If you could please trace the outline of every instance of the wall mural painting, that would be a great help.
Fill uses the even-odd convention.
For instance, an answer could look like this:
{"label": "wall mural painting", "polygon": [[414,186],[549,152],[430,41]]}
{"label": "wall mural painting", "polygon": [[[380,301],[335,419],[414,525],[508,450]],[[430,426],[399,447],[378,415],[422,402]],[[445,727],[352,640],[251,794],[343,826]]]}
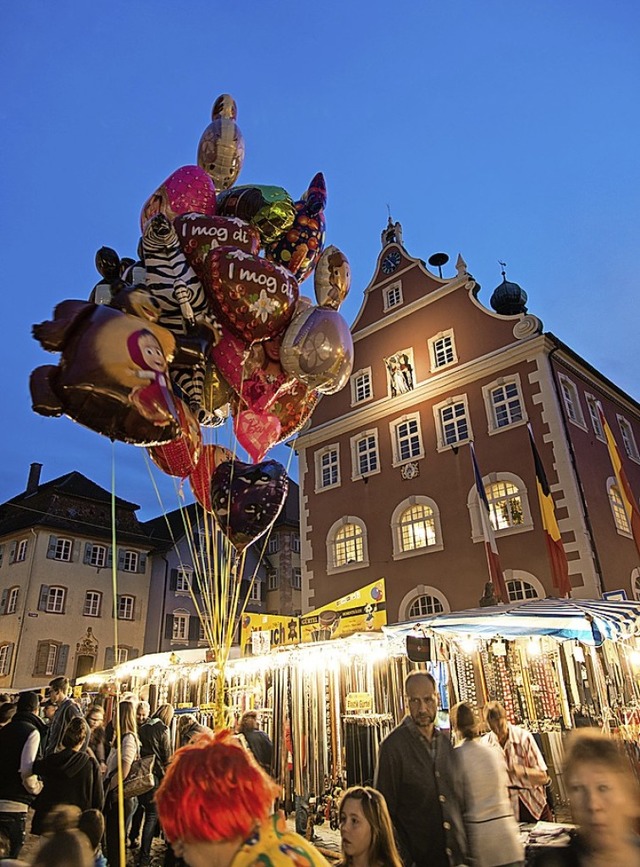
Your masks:
{"label": "wall mural painting", "polygon": [[384,359],[387,372],[387,377],[389,393],[391,397],[396,397],[397,395],[407,393],[415,388],[415,379],[412,349],[404,349]]}

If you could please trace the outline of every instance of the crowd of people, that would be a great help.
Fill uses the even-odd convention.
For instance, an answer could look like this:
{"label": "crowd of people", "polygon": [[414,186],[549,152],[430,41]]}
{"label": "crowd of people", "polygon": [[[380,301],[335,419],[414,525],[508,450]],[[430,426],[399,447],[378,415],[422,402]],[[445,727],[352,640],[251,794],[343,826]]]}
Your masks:
{"label": "crowd of people", "polygon": [[[164,864],[197,867],[323,867],[328,863],[309,838],[291,830],[277,807],[280,789],[272,777],[272,743],[258,727],[257,713],[249,709],[238,722],[236,731],[213,732],[188,713],[181,713],[175,726],[173,706],[164,703],[152,713],[148,702],[124,694],[112,719],[107,720],[104,707],[96,702],[83,710],[73,698],[66,678],[53,679],[46,703],[34,692],[21,693],[14,702],[0,700],[0,867],[19,865],[31,811],[30,832],[42,838],[30,867],[121,867],[121,852],[128,850],[136,865],[150,865],[153,840],[161,834],[165,841]],[[519,824],[554,819],[548,794],[549,772],[532,734],[508,722],[505,708],[495,701],[485,705],[483,717],[467,702],[451,708],[451,734],[438,728],[438,689],[431,674],[414,670],[405,681],[406,718],[382,741],[373,785],[351,787],[343,793],[339,807],[342,867],[521,867],[526,863]],[[582,729],[568,736],[564,775],[577,828],[568,846],[541,848],[532,858],[537,867],[633,867],[640,864],[640,795],[637,776],[613,740],[593,729]]]}

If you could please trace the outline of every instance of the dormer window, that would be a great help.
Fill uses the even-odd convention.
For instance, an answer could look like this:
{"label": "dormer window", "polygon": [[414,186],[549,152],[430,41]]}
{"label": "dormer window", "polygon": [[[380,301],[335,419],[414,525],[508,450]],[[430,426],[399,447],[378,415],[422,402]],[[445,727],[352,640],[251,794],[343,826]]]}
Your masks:
{"label": "dormer window", "polygon": [[403,302],[403,298],[401,281],[397,281],[384,289],[383,292],[384,307],[383,305],[384,313],[391,309],[400,306]]}

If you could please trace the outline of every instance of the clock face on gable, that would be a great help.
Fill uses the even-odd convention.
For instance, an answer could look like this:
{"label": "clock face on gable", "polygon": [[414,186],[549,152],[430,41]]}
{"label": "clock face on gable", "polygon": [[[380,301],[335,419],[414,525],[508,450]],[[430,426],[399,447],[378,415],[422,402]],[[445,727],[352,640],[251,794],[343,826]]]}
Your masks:
{"label": "clock face on gable", "polygon": [[400,263],[401,259],[401,253],[397,250],[391,250],[384,258],[382,261],[382,271],[386,274],[391,274],[396,270]]}

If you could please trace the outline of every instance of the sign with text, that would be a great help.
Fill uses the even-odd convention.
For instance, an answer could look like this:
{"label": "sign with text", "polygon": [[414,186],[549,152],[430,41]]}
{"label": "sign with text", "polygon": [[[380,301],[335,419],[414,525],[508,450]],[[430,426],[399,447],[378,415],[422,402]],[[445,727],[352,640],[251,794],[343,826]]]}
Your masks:
{"label": "sign with text", "polygon": [[[299,618],[294,616],[269,615],[252,613],[243,615],[241,633],[241,652],[243,656],[260,654],[281,646],[300,643],[300,635]],[[267,633],[267,639],[262,637],[262,633]],[[254,643],[254,635],[260,636],[256,638]]]}
{"label": "sign with text", "polygon": [[337,600],[300,617],[301,642],[322,641],[346,637],[356,633],[378,631],[387,623],[386,609],[385,582],[382,578]]}

